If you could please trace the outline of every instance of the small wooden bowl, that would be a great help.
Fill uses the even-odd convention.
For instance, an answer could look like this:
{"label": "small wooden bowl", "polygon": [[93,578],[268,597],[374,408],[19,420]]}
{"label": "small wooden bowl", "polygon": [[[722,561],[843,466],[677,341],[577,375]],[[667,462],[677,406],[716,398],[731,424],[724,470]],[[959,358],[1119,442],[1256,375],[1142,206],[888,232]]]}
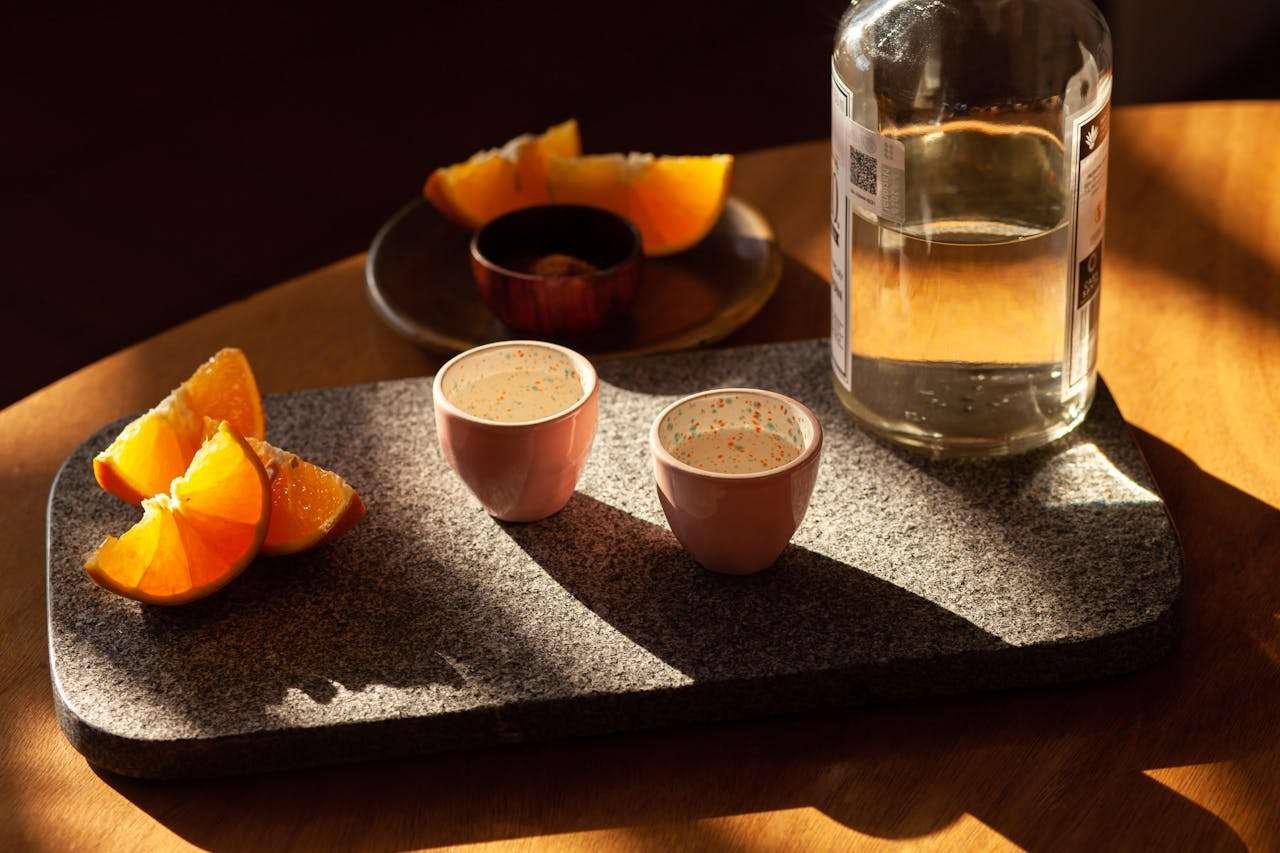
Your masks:
{"label": "small wooden bowl", "polygon": [[634,300],[639,282],[642,251],[640,234],[627,219],[602,209],[576,205],[542,205],[515,211],[496,218],[476,232],[470,245],[472,273],[487,308],[512,330],[548,336],[577,335],[595,331],[625,312]]}

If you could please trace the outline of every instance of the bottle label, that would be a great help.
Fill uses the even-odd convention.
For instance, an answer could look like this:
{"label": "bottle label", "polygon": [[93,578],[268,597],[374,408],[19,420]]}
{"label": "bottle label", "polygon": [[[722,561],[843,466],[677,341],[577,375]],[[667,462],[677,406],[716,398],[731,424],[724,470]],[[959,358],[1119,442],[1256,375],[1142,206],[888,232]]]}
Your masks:
{"label": "bottle label", "polygon": [[1094,109],[1075,121],[1074,147],[1071,153],[1078,165],[1076,185],[1073,192],[1068,277],[1062,395],[1065,399],[1080,392],[1096,365],[1097,344],[1092,344],[1098,324],[1105,218],[1109,141],[1110,108],[1109,97],[1104,97]]}
{"label": "bottle label", "polygon": [[830,216],[831,232],[831,349],[833,372],[847,391],[851,389],[851,352],[850,337],[853,320],[849,288],[852,218],[856,209],[881,221],[902,224],[905,220],[905,146],[899,140],[878,133],[852,120],[852,96],[838,74],[832,61],[832,164]]}
{"label": "bottle label", "polygon": [[848,276],[850,253],[849,243],[852,211],[849,188],[849,169],[848,142],[851,102],[850,94],[840,81],[833,64],[832,69],[832,161],[830,217],[831,235],[831,315],[830,324],[832,368],[834,375],[846,390],[851,389],[851,351],[849,335],[850,308],[849,303]]}
{"label": "bottle label", "polygon": [[898,225],[905,221],[905,146],[901,141],[875,132],[850,119],[848,125],[849,188],[856,205],[866,212]]}

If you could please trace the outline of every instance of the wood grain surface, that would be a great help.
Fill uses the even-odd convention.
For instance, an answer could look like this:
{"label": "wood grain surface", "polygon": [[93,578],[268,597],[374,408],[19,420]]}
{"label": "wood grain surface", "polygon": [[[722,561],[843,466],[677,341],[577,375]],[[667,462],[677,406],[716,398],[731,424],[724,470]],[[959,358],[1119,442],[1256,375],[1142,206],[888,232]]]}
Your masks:
{"label": "wood grain surface", "polygon": [[[63,738],[53,716],[46,656],[44,584],[44,504],[53,475],[67,452],[104,421],[151,404],[219,345],[245,347],[267,392],[426,374],[438,363],[384,330],[364,302],[362,258],[353,258],[201,317],[83,369],[0,412],[0,836],[0,848],[410,848],[480,842],[561,849],[815,849],[886,844],[973,849],[1277,849],[1280,835],[1280,428],[1280,102],[1125,108],[1115,116],[1100,366],[1150,463],[1184,543],[1187,562],[1184,641],[1168,661],[1135,676],[1078,687],[905,704],[846,713],[667,731],[262,777],[183,784],[147,784],[94,772]],[[783,283],[767,309],[729,344],[825,335],[827,324],[827,144],[819,142],[742,157],[734,190],[767,213],[787,254]]]}

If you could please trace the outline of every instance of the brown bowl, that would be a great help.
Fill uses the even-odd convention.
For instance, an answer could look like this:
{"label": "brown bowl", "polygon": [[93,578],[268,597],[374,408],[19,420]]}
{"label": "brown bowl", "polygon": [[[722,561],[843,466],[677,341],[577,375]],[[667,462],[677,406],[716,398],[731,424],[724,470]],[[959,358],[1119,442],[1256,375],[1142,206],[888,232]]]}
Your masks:
{"label": "brown bowl", "polygon": [[626,312],[635,297],[640,278],[641,236],[629,220],[603,209],[577,205],[540,205],[501,215],[477,231],[471,242],[471,270],[483,300],[492,313],[513,330],[547,336],[578,335],[594,331]]}

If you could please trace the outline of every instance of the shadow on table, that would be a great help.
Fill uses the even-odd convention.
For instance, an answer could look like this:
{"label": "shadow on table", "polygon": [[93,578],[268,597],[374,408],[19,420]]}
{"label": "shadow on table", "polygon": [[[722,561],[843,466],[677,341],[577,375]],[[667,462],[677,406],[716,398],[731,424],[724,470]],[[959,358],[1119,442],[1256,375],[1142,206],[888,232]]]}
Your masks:
{"label": "shadow on table", "polygon": [[[437,756],[415,760],[197,783],[146,783],[101,774],[107,783],[186,840],[201,847],[315,845],[343,842],[382,850],[620,828],[640,844],[663,844],[680,832],[689,846],[716,850],[742,844],[740,829],[722,830],[704,818],[811,807],[849,828],[882,839],[919,839],[969,814],[1018,845],[1033,849],[1088,848],[1104,837],[1128,848],[1167,846],[1176,838],[1194,847],[1244,849],[1239,835],[1217,815],[1146,775],[1149,769],[1232,761],[1275,748],[1274,733],[1280,729],[1280,673],[1267,651],[1280,596],[1268,558],[1276,552],[1280,512],[1202,472],[1186,456],[1154,437],[1137,434],[1181,530],[1187,558],[1185,642],[1175,656],[1139,674],[1072,687],[907,703],[836,714],[813,715]],[[1274,796],[1274,778],[1237,773],[1227,764],[1200,791],[1235,804],[1237,814],[1266,815]]]}

